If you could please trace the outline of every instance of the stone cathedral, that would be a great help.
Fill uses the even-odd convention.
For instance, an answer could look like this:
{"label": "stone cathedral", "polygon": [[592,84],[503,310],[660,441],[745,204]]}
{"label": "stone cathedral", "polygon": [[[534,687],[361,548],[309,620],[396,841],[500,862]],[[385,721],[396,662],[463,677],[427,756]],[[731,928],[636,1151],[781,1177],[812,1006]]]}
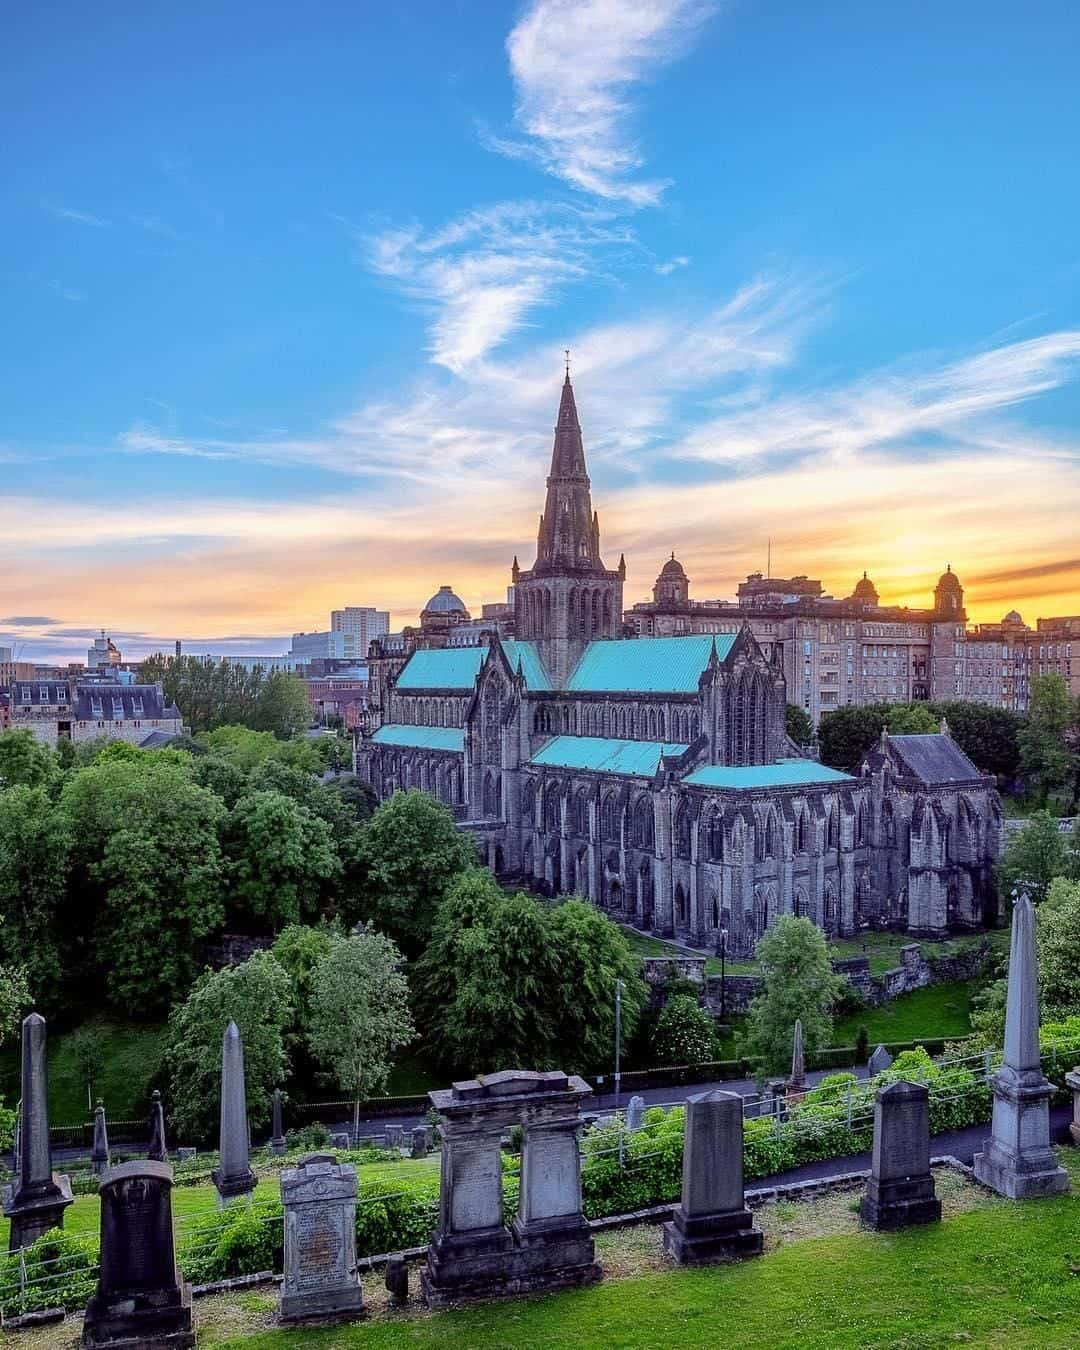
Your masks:
{"label": "stone cathedral", "polygon": [[808,916],[830,935],[849,935],[870,924],[930,936],[979,928],[997,919],[993,865],[1001,849],[1002,821],[994,781],[979,773],[948,734],[884,736],[850,775],[802,757],[784,733],[785,683],[780,664],[765,657],[747,626],[736,634],[633,639],[622,636],[624,561],[605,567],[570,374],[563,385],[535,561],[527,571],[512,563],[512,637],[489,633],[464,644],[452,636],[455,614],[468,616],[448,586],[431,599],[415,638],[398,646],[376,639],[370,655],[371,712],[357,752],[357,768],[383,798],[400,788],[423,788],[448,805],[498,876],[552,894],[578,894],[638,928],[712,947],[723,928],[731,954],[747,953],[779,914]]}

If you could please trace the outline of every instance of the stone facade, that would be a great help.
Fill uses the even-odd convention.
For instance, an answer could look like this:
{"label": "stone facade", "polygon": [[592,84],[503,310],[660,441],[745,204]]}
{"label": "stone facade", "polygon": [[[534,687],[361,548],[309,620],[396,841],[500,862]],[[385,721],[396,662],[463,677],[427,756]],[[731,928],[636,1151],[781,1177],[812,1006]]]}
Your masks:
{"label": "stone facade", "polygon": [[619,638],[623,563],[611,570],[603,564],[570,379],[563,389],[535,565],[527,571],[513,563],[514,637],[492,634],[482,647],[453,647],[436,627],[410,649],[373,644],[369,659],[372,713],[357,751],[357,767],[383,798],[399,788],[421,788],[437,795],[474,834],[483,857],[497,873],[551,894],[576,893],[640,928],[711,947],[725,928],[731,955],[747,954],[778,914],[805,914],[830,934],[850,934],[869,924],[931,935],[977,929],[997,916],[991,869],[1001,845],[1001,814],[992,780],[979,774],[948,735],[886,738],[851,776],[793,756],[783,728],[788,685],[776,651],[766,651],[744,621],[735,633],[644,640]]}

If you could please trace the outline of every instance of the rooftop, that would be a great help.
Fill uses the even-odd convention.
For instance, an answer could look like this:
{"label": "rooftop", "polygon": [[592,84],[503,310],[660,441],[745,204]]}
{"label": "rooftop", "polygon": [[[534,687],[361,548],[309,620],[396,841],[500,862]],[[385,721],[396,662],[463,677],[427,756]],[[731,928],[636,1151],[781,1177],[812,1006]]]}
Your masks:
{"label": "rooftop", "polygon": [[929,784],[973,780],[981,777],[980,772],[949,735],[935,733],[929,734],[889,735],[888,742],[894,753],[911,775]]}
{"label": "rooftop", "polygon": [[594,641],[589,644],[572,674],[567,686],[569,692],[632,692],[697,693],[700,676],[707,667],[714,647],[720,660],[725,659],[735,642],[735,636],[706,634],[682,637]]}
{"label": "rooftop", "polygon": [[651,777],[656,773],[662,756],[678,756],[689,748],[682,744],[639,741],[594,737],[556,736],[532,756],[530,763],[542,766],[567,768],[630,776]]}
{"label": "rooftop", "polygon": [[385,724],[372,735],[372,740],[379,744],[462,753],[464,748],[464,733],[461,728],[420,726],[408,724]]}
{"label": "rooftop", "polygon": [[852,776],[807,759],[785,759],[772,764],[747,766],[705,765],[686,776],[683,780],[687,785],[746,790],[760,788],[820,785],[837,785],[856,781]]}

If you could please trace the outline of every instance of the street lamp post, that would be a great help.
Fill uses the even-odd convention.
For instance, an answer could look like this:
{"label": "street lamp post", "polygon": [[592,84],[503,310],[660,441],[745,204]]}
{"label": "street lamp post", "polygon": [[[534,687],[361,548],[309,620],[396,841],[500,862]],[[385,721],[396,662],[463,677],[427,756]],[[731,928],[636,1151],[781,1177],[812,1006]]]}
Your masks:
{"label": "street lamp post", "polygon": [[721,927],[717,934],[717,954],[721,962],[721,985],[720,1020],[723,1021],[726,1013],[726,994],[725,987],[727,931],[726,927]]}
{"label": "street lamp post", "polygon": [[620,1065],[621,1047],[621,1012],[623,980],[618,978],[615,983],[615,1054],[614,1065],[615,1109],[618,1109],[619,1103],[621,1079]]}

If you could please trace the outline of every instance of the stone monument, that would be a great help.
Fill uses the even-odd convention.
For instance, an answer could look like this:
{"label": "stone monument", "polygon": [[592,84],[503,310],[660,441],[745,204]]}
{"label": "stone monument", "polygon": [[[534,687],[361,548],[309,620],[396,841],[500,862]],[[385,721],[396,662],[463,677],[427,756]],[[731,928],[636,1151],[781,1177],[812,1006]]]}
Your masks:
{"label": "stone monument", "polygon": [[743,1102],[739,1094],[716,1090],[687,1099],[681,1202],[671,1222],[664,1224],[664,1248],[679,1264],[701,1264],[758,1255],[763,1251],[763,1233],[753,1227],[752,1215],[745,1205],[743,1178]]}
{"label": "stone monument", "polygon": [[[451,1089],[428,1094],[442,1117],[440,1219],[421,1278],[422,1295],[429,1306],[441,1306],[459,1299],[518,1293],[585,1284],[600,1279],[591,1230],[582,1212],[579,1143],[581,1101],[592,1092],[584,1080],[561,1073],[509,1070],[454,1084]],[[501,1139],[507,1128],[522,1125],[521,1180],[518,1212],[510,1229],[503,1220]]]}
{"label": "stone monument", "polygon": [[794,1026],[793,1039],[792,1065],[788,1085],[789,1089],[796,1092],[805,1091],[806,1083],[805,1058],[803,1044],[803,1032],[801,1019],[796,1019]]}
{"label": "stone monument", "polygon": [[149,1124],[149,1140],[147,1150],[147,1156],[150,1161],[167,1162],[167,1148],[162,1100],[160,1091],[155,1089],[152,1094],[152,1103]]}
{"label": "stone monument", "polygon": [[414,1159],[421,1159],[427,1156],[430,1146],[430,1132],[427,1126],[417,1126],[411,1131],[410,1140],[410,1156]]}
{"label": "stone monument", "polygon": [[21,1034],[21,1107],[18,1168],[15,1180],[4,1187],[0,1196],[3,1212],[10,1220],[9,1251],[13,1252],[30,1245],[50,1228],[63,1228],[65,1208],[73,1201],[69,1177],[52,1172],[47,1101],[47,1059],[45,1019],[35,1012],[23,1020]]}
{"label": "stone monument", "polygon": [[191,1308],[191,1288],[181,1281],[176,1265],[171,1212],[172,1169],[168,1164],[153,1160],[138,1160],[105,1170],[100,1179],[100,1269],[97,1290],[87,1306],[82,1337],[83,1346],[121,1350],[187,1350],[195,1345]]}
{"label": "stone monument", "polygon": [[249,1137],[242,1042],[235,1022],[231,1019],[223,1035],[220,1115],[220,1164],[211,1174],[221,1205],[238,1196],[249,1195],[258,1182],[249,1162]]}
{"label": "stone monument", "polygon": [[870,1057],[868,1062],[869,1074],[873,1076],[891,1067],[893,1058],[883,1045],[879,1044]]}
{"label": "stone monument", "polygon": [[386,1128],[385,1132],[387,1149],[399,1151],[403,1147],[404,1139],[404,1126],[389,1124]]}
{"label": "stone monument", "polygon": [[871,1173],[860,1208],[863,1221],[877,1230],[891,1230],[939,1221],[941,1217],[941,1203],[936,1199],[935,1186],[930,1167],[929,1092],[925,1085],[899,1080],[881,1088],[876,1092]]}
{"label": "stone monument", "polygon": [[281,1172],[280,1185],[285,1216],[284,1241],[284,1273],[278,1317],[284,1324],[317,1319],[354,1319],[364,1316],[362,1293],[357,1273],[355,1243],[355,1217],[358,1186],[355,1168],[350,1164],[339,1164],[331,1154],[313,1154]]}
{"label": "stone monument", "polygon": [[642,1127],[645,1105],[644,1099],[639,1095],[635,1095],[630,1098],[625,1111],[625,1127],[628,1132],[635,1132]]}
{"label": "stone monument", "polygon": [[286,1143],[283,1130],[281,1093],[279,1088],[275,1088],[273,1093],[272,1112],[272,1133],[269,1143],[270,1153],[281,1156],[286,1150]]}
{"label": "stone monument", "polygon": [[385,1286],[389,1294],[391,1304],[396,1307],[402,1306],[408,1301],[409,1283],[409,1274],[408,1265],[403,1253],[396,1253],[388,1256],[384,1278]]}
{"label": "stone monument", "polygon": [[1071,1137],[1076,1145],[1080,1147],[1080,1065],[1067,1074],[1065,1079],[1066,1085],[1073,1093],[1073,1119],[1069,1127]]}
{"label": "stone monument", "polygon": [[110,1164],[110,1157],[105,1114],[102,1100],[98,1099],[95,1110],[92,1151],[91,1156],[92,1169],[96,1175],[100,1175]]}
{"label": "stone monument", "polygon": [[1069,1189],[1068,1173],[1059,1165],[1050,1144],[1049,1102],[1054,1090],[1042,1072],[1039,1043],[1039,1022],[1034,910],[1028,895],[1021,895],[1013,911],[1007,999],[1004,1061],[992,1080],[994,1098],[991,1136],[974,1159],[975,1178],[999,1193],[1013,1199],[1058,1194]]}

